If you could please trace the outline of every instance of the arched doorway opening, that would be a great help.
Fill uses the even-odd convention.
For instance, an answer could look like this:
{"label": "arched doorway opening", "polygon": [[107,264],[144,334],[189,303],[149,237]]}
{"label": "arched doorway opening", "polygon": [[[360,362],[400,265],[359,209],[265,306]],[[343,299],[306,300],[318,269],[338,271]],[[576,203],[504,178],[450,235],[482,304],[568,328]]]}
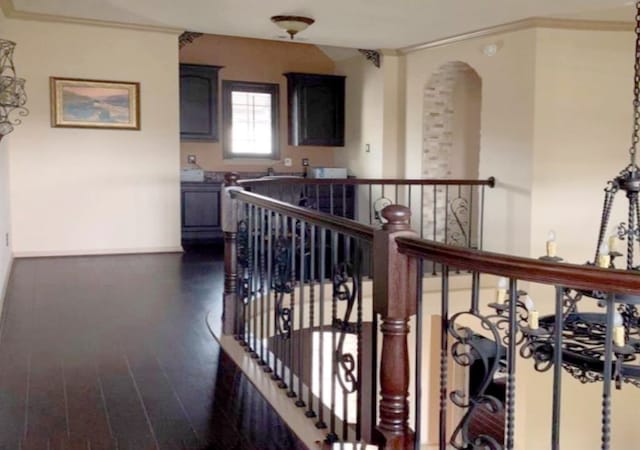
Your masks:
{"label": "arched doorway opening", "polygon": [[[454,60],[443,65],[429,78],[424,91],[422,169],[422,178],[478,178],[481,123],[482,81],[476,71],[468,64]],[[429,192],[425,192],[423,198],[423,226],[422,233],[425,238],[457,245],[476,246],[478,238],[472,230],[476,230],[473,204],[477,199],[477,193],[470,187],[448,189],[442,185]]]}

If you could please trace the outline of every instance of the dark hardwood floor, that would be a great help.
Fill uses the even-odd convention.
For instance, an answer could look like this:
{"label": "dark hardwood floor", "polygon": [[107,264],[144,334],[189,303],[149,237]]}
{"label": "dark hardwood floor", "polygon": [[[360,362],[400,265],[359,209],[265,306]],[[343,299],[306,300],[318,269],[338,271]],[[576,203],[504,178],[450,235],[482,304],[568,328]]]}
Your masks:
{"label": "dark hardwood floor", "polygon": [[220,248],[192,249],[183,254],[16,259],[11,277],[0,334],[0,449],[13,450],[73,450],[222,449],[304,449],[304,445],[298,440],[214,340],[205,322],[208,311],[220,317],[223,273],[222,256]]}

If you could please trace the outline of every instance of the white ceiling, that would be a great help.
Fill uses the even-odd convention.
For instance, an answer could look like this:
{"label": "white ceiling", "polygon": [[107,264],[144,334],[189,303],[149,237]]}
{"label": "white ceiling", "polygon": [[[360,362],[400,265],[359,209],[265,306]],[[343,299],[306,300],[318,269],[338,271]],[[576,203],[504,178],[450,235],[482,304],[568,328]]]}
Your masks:
{"label": "white ceiling", "polygon": [[623,6],[629,2],[622,0],[12,0],[16,11],[80,18],[179,28],[208,33],[274,39],[283,34],[268,20],[272,15],[283,14],[305,15],[315,19],[316,23],[299,35],[307,43],[359,48],[400,48],[531,17],[571,17],[607,20],[631,20],[633,16],[632,8]]}

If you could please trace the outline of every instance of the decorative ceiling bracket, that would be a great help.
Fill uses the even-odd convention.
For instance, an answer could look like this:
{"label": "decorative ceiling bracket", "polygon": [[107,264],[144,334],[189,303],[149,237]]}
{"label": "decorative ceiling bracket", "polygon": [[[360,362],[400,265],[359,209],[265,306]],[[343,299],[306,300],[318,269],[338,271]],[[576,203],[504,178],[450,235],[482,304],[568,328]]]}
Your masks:
{"label": "decorative ceiling bracket", "polygon": [[368,60],[372,62],[375,66],[375,67],[380,68],[381,61],[380,58],[380,52],[376,50],[360,49],[357,50]]}
{"label": "decorative ceiling bracket", "polygon": [[202,37],[203,33],[187,31],[184,31],[179,37],[179,47],[181,48],[191,43],[197,38]]}

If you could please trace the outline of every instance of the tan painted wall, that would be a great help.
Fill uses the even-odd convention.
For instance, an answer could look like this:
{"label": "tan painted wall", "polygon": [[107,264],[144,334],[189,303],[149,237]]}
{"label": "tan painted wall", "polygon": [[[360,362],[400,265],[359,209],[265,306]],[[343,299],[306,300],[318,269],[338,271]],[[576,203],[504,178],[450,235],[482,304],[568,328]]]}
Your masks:
{"label": "tan painted wall", "polygon": [[9,177],[9,166],[8,147],[6,143],[9,137],[4,137],[0,142],[0,312],[1,312],[5,294],[6,286],[11,267],[12,253],[10,245],[5,245],[5,235],[10,232],[11,223],[10,216]]}
{"label": "tan painted wall", "polygon": [[[272,167],[278,172],[301,172],[301,158],[309,158],[312,166],[333,166],[333,147],[288,146],[287,121],[287,85],[283,73],[290,72],[298,72],[331,74],[335,73],[335,63],[319,49],[313,45],[222,36],[204,35],[180,50],[180,62],[185,63],[216,65],[225,67],[219,72],[219,79],[276,83],[280,83],[280,160],[244,160],[238,159],[226,160],[222,157],[222,141],[210,143],[181,142],[181,163],[186,165],[187,155],[196,155],[199,165],[206,170],[215,171],[260,171]],[[283,158],[293,158],[293,166],[289,168],[283,165]],[[219,113],[221,108],[219,101]]]}
{"label": "tan painted wall", "polygon": [[[527,256],[530,248],[529,242],[530,198],[532,179],[533,123],[533,96],[535,53],[535,30],[526,30],[492,37],[463,42],[408,54],[406,58],[406,152],[405,173],[406,177],[420,177],[422,165],[415,163],[422,160],[423,136],[423,101],[425,85],[438,68],[448,62],[459,61],[466,63],[476,71],[482,80],[481,132],[479,174],[482,179],[494,175],[497,179],[496,189],[487,191],[485,215],[485,235],[484,248]],[[501,41],[501,48],[497,55],[489,57],[482,53],[483,45],[497,41]]]}
{"label": "tan painted wall", "polygon": [[[631,32],[597,32],[543,29],[537,32],[535,106],[535,146],[534,150],[531,227],[531,256],[543,254],[548,231],[553,228],[557,235],[558,253],[568,261],[579,264],[593,260],[606,182],[617,175],[628,163],[628,151],[631,136],[634,38]],[[562,428],[563,448],[600,449],[600,415],[602,383],[583,385],[566,374],[563,378],[563,405]],[[613,394],[612,449],[635,449],[640,435],[637,428],[636,407],[640,394],[636,388],[627,384]],[[550,436],[549,419],[544,412],[551,410],[551,395],[532,395],[526,404],[527,426],[525,446],[527,450],[547,449]],[[537,374],[522,363],[527,384],[536,384],[536,392],[551,392],[552,374]],[[552,314],[552,291],[534,285],[531,290],[541,313]],[[626,197],[619,192],[611,220],[613,227],[626,219]],[[580,310],[604,311],[595,306],[593,301],[584,299]]]}
{"label": "tan painted wall", "polygon": [[[16,41],[15,63],[20,76],[26,78],[29,115],[7,139],[2,151],[9,152],[13,250],[17,256],[31,255],[136,252],[180,249],[178,91],[178,61],[177,36],[170,34],[67,24],[5,19],[0,16],[1,37]],[[51,128],[50,121],[49,76],[135,81],[141,82],[141,131]]]}
{"label": "tan painted wall", "polygon": [[[348,167],[351,174],[361,178],[377,178],[382,177],[383,135],[383,72],[363,57],[359,55],[336,63],[336,72],[347,77],[346,82],[345,110],[347,127],[345,131],[346,147],[335,150],[335,162],[337,166]],[[365,144],[370,145],[370,151],[366,153]]]}

